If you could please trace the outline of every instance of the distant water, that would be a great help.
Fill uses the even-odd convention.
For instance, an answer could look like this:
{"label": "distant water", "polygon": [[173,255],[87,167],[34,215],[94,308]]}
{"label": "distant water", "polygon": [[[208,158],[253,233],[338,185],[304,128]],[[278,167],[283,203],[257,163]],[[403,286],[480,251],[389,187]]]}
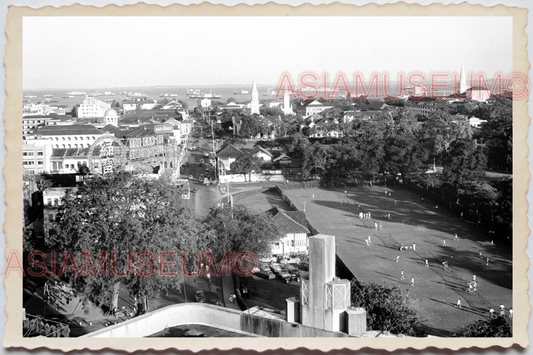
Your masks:
{"label": "distant water", "polygon": [[[188,103],[189,107],[196,106],[197,99],[192,99],[187,96],[187,89],[182,87],[149,87],[145,88],[135,87],[126,87],[122,88],[103,88],[98,90],[75,88],[71,89],[35,90],[24,90],[25,101],[28,95],[37,97],[31,98],[31,102],[39,102],[45,100],[44,95],[54,95],[50,98],[50,103],[75,105],[83,101],[86,96],[76,96],[71,98],[65,97],[68,92],[73,91],[82,91],[89,95],[93,93],[109,91],[114,93],[114,95],[104,95],[96,96],[97,99],[104,101],[110,101],[114,100],[121,101],[129,96],[119,93],[124,92],[141,93],[153,99],[160,101],[166,98],[168,100],[182,100]],[[188,89],[198,89],[203,93],[210,93],[220,95],[220,99],[214,99],[214,101],[227,102],[231,97],[236,102],[248,102],[251,100],[251,88],[236,85],[223,87],[219,86],[215,87],[207,87],[203,86],[191,87]],[[259,100],[270,100],[275,99],[273,95],[263,95],[268,90],[276,90],[277,87],[258,86]],[[389,95],[397,95],[399,91],[398,84],[392,82],[387,91]],[[451,87],[439,90],[438,93],[448,95],[452,93]],[[385,97],[383,85],[380,85],[378,89],[380,97]],[[250,91],[250,94],[234,94],[234,91],[240,91],[244,89]],[[339,91],[338,94],[345,94],[345,91]],[[371,95],[375,95],[373,89]],[[349,90],[353,90],[352,85]],[[162,95],[168,94],[167,97]]]}
{"label": "distant water", "polygon": [[[98,99],[104,101],[110,101],[114,100],[121,101],[129,96],[119,93],[124,92],[140,93],[158,101],[166,100],[182,100],[188,103],[189,107],[196,106],[197,99],[191,99],[187,94],[187,89],[182,87],[178,88],[140,88],[130,87],[128,88],[112,89],[90,90],[82,89],[40,90],[23,90],[24,100],[29,99],[25,96],[37,96],[34,98],[30,98],[31,102],[38,102],[45,99],[44,95],[53,95],[50,99],[51,104],[76,104],[84,100],[86,96],[75,96],[71,98],[64,97],[69,91],[79,91],[84,92],[88,95],[95,93],[108,91],[114,93],[114,95],[106,95],[94,96]],[[238,86],[232,87],[219,87],[213,88],[201,87],[192,87],[189,89],[198,89],[203,93],[209,93],[222,96],[218,99],[214,99],[213,101],[227,102],[231,97],[237,102],[249,102],[251,99],[251,87],[247,89]],[[263,95],[267,89],[276,89],[272,87],[258,87],[259,100],[274,99],[274,95]],[[244,90],[250,90],[250,94],[234,94],[234,91]],[[162,96],[166,94],[178,96]]]}

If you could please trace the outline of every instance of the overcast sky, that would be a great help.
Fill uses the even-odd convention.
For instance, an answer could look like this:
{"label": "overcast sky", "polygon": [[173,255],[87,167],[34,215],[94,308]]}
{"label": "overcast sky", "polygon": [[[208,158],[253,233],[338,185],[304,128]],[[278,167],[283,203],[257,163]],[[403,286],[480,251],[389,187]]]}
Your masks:
{"label": "overcast sky", "polygon": [[62,88],[70,89],[166,85],[186,85],[249,84],[254,76],[258,83],[276,85],[285,71],[296,81],[303,72],[329,73],[331,80],[340,72],[344,72],[350,81],[356,71],[366,76],[373,72],[391,74],[421,72],[459,72],[463,62],[467,72],[484,72],[489,78],[499,71],[506,75],[512,71],[512,17],[25,17],[23,23],[23,89]]}

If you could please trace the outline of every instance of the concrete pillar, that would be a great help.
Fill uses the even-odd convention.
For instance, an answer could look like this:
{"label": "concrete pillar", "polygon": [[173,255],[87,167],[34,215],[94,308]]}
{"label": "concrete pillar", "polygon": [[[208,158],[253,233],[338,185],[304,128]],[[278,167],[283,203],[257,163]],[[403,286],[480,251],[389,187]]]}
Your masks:
{"label": "concrete pillar", "polygon": [[354,336],[359,337],[367,330],[366,319],[366,312],[364,308],[357,307],[351,307],[346,310],[347,318],[347,332],[350,336]]}
{"label": "concrete pillar", "polygon": [[300,321],[300,299],[295,297],[291,297],[286,299],[286,321],[292,323],[299,323]]}
{"label": "concrete pillar", "polygon": [[326,306],[325,296],[326,292],[326,283],[333,280],[335,276],[335,236],[319,234],[309,238],[309,273],[308,296],[308,304],[302,307],[302,324],[308,326],[326,330],[325,308]]}

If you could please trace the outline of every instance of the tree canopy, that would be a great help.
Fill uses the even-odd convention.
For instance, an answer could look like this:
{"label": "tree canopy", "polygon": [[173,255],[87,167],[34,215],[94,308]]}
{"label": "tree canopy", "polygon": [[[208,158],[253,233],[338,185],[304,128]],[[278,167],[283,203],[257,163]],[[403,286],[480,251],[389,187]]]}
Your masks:
{"label": "tree canopy", "polygon": [[265,214],[255,214],[243,205],[235,205],[233,208],[227,205],[222,208],[218,208],[214,210],[206,217],[205,222],[208,227],[214,232],[215,236],[208,246],[219,259],[227,250],[231,253],[236,253],[246,250],[253,252],[259,257],[270,254],[272,244],[281,238],[278,229],[270,220],[269,216]]}
{"label": "tree canopy", "polygon": [[485,320],[479,320],[462,328],[460,332],[455,336],[462,337],[506,337],[512,337],[512,331],[511,327],[507,321],[504,317],[498,316],[498,317]]}
{"label": "tree canopy", "polygon": [[253,156],[249,154],[244,154],[237,157],[235,161],[231,163],[230,167],[233,172],[237,174],[242,174],[246,177],[247,174],[249,177],[249,181],[251,181],[251,173],[255,171],[259,171],[262,163],[262,160],[257,157]]}
{"label": "tree canopy", "polygon": [[355,279],[351,280],[351,294],[352,306],[363,307],[367,313],[367,328],[375,330],[390,331],[391,333],[415,336],[420,325],[419,319],[416,310],[416,301],[409,296],[408,292],[404,291],[397,287],[388,288],[384,286],[373,283],[363,283]]}
{"label": "tree canopy", "polygon": [[477,149],[475,142],[469,139],[457,139],[451,143],[448,151],[444,154],[443,161],[443,179],[446,181],[456,185],[468,181],[475,180],[484,174],[484,170],[486,165],[486,158],[483,152]]}
{"label": "tree canopy", "polygon": [[[159,256],[161,251],[170,250],[184,251],[191,256],[209,240],[209,234],[197,220],[181,198],[181,192],[178,187],[163,181],[149,181],[124,173],[119,173],[110,176],[98,177],[87,181],[76,190],[68,190],[59,209],[58,220],[55,227],[56,233],[52,233],[47,241],[48,245],[66,254],[70,251],[78,264],[78,270],[69,269],[65,275],[84,299],[103,304],[112,294],[112,307],[116,307],[119,283],[125,285],[135,297],[151,298],[157,291],[179,285],[180,277],[169,277],[162,274],[181,271],[181,255],[166,256],[165,260],[174,260],[177,264],[170,268]],[[96,275],[80,273],[84,251],[90,256],[95,266],[103,252],[107,263],[113,267],[109,272]]]}

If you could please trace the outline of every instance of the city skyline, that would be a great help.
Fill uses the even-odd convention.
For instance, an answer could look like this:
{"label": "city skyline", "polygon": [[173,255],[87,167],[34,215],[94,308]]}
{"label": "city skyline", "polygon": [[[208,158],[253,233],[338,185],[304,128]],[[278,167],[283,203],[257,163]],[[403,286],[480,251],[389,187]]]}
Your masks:
{"label": "city skyline", "polygon": [[[284,73],[289,73],[296,82],[301,74],[311,72],[320,76],[327,72],[331,82],[338,73],[344,73],[350,82],[353,73],[358,72],[369,78],[372,72],[388,73],[394,82],[399,72],[406,74],[421,72],[427,75],[433,72],[458,73],[463,62],[467,72],[484,73],[488,79],[499,73],[508,74],[512,69],[512,17],[398,17],[388,18],[372,17],[350,18],[319,17],[310,19],[305,17],[25,17],[23,27],[23,86],[25,90],[112,87],[248,85],[254,77],[259,85],[276,85]],[[351,31],[354,37],[345,37]],[[368,28],[380,28],[372,32]]]}

